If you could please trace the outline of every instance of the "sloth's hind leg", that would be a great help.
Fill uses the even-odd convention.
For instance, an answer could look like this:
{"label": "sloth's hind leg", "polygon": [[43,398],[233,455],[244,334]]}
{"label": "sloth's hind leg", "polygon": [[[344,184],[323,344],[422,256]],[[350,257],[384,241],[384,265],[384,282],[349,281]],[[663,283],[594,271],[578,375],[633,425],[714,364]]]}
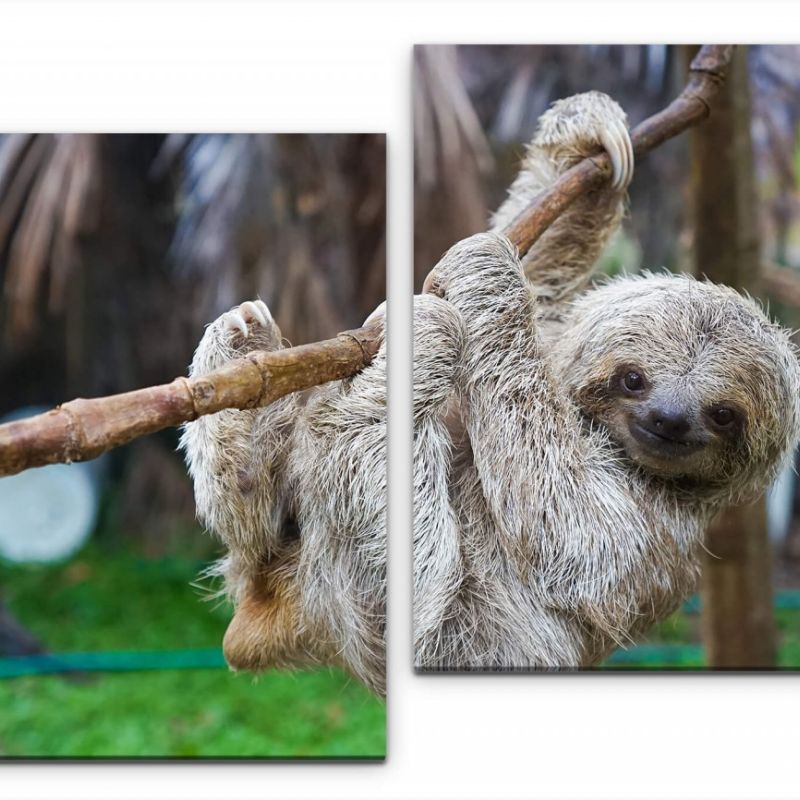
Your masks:
{"label": "sloth's hind leg", "polygon": [[500,233],[529,205],[536,195],[554,183],[560,175],[584,158],[607,152],[612,160],[613,173],[610,181],[578,199],[551,225],[521,260],[523,268],[544,311],[556,310],[588,283],[593,266],[609,239],[619,227],[624,212],[625,194],[633,175],[634,166],[633,151],[624,111],[616,102],[603,93],[592,91],[559,100],[541,116],[536,134],[528,147],[521,169],[509,191],[509,196],[494,216],[492,231]]}
{"label": "sloth's hind leg", "polygon": [[297,520],[301,533],[298,579],[306,630],[315,650],[328,663],[339,662],[380,695],[385,689],[386,514],[388,485],[386,450],[387,426],[387,404],[386,389],[387,359],[383,328],[384,307],[380,306],[367,320],[382,341],[372,363],[350,378],[321,386],[313,393],[295,430],[288,470],[297,507]]}

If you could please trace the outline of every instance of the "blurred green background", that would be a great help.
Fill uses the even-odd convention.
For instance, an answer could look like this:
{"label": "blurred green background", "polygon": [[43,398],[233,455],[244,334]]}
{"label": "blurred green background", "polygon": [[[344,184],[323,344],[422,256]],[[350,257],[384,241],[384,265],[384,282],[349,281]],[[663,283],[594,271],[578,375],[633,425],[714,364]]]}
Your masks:
{"label": "blurred green background", "polygon": [[[642,669],[661,670],[700,669],[709,667],[704,650],[699,598],[694,595],[682,609],[654,627],[648,632],[645,643],[616,651],[599,667],[611,669]],[[776,668],[795,669],[800,662],[800,592],[788,590],[777,594],[774,613],[777,631],[777,651]]]}

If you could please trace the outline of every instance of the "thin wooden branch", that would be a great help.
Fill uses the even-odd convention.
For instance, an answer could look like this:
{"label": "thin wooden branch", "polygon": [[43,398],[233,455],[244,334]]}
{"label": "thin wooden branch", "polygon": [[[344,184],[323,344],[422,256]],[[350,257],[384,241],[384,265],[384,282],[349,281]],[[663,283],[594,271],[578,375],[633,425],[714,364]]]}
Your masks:
{"label": "thin wooden branch", "polygon": [[[254,352],[198,379],[179,378],[168,384],[104,398],[73,400],[45,414],[0,426],[0,476],[14,474],[25,469],[52,463],[88,460],[138,437],[227,408],[249,408],[266,405],[284,395],[333,380],[350,377],[369,364],[379,348],[379,329],[374,325],[340,334],[337,338],[272,353]],[[632,133],[635,157],[641,156],[705,118],[717,88],[724,81],[732,46],[704,46],[692,63],[690,78],[681,95],[662,111],[642,122]],[[576,198],[607,180],[611,173],[610,160],[606,154],[587,159],[566,172],[504,231],[523,255],[552,223]]]}
{"label": "thin wooden branch", "polygon": [[89,460],[112,448],[144,435],[228,408],[244,409],[267,405],[285,395],[323,383],[352,376],[371,362],[380,344],[380,328],[373,324],[363,328],[342,333],[333,339],[273,352],[256,351],[230,362],[208,374],[194,378],[179,377],[171,383],[102,398],[72,400],[47,413],[0,425],[0,475],[11,475],[29,468],[53,463]]}
{"label": "thin wooden branch", "polygon": [[[631,136],[635,156],[637,160],[659,145],[683,132],[708,116],[713,98],[726,77],[733,51],[733,45],[707,45],[702,47],[691,63],[689,80],[681,93],[667,108],[648,118],[633,129]],[[606,153],[585,159],[560,176],[549,188],[538,195],[527,209],[506,227],[504,233],[523,255],[530,249],[553,221],[559,216],[581,195],[600,185],[611,176],[611,161]]]}

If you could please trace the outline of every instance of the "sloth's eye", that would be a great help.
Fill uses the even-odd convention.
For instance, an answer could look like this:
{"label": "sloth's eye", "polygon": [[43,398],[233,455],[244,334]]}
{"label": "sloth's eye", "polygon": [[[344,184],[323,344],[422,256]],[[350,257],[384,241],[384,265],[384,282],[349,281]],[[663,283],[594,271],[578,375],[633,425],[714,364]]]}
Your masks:
{"label": "sloth's eye", "polygon": [[645,386],[645,382],[643,376],[637,372],[632,370],[625,373],[622,380],[623,388],[630,393],[638,393],[644,390]]}
{"label": "sloth's eye", "polygon": [[728,428],[736,421],[736,414],[732,409],[722,406],[713,408],[709,413],[709,416],[716,425],[721,428]]}

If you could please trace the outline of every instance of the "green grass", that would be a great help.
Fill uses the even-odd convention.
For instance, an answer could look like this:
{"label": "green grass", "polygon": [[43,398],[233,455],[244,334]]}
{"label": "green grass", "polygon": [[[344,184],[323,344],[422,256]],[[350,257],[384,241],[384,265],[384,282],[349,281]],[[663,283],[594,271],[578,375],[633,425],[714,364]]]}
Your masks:
{"label": "green grass", "polygon": [[[37,676],[0,680],[0,756],[127,757],[382,757],[385,753],[385,705],[345,674],[332,670],[293,673],[269,672],[257,678],[220,669],[114,673],[88,673],[79,677]],[[68,565],[48,567],[0,567],[3,598],[16,616],[54,652],[172,650],[219,647],[231,611],[225,604],[204,602],[201,593],[191,585],[201,565],[187,560],[149,561],[124,553],[102,540],[95,542]]]}

